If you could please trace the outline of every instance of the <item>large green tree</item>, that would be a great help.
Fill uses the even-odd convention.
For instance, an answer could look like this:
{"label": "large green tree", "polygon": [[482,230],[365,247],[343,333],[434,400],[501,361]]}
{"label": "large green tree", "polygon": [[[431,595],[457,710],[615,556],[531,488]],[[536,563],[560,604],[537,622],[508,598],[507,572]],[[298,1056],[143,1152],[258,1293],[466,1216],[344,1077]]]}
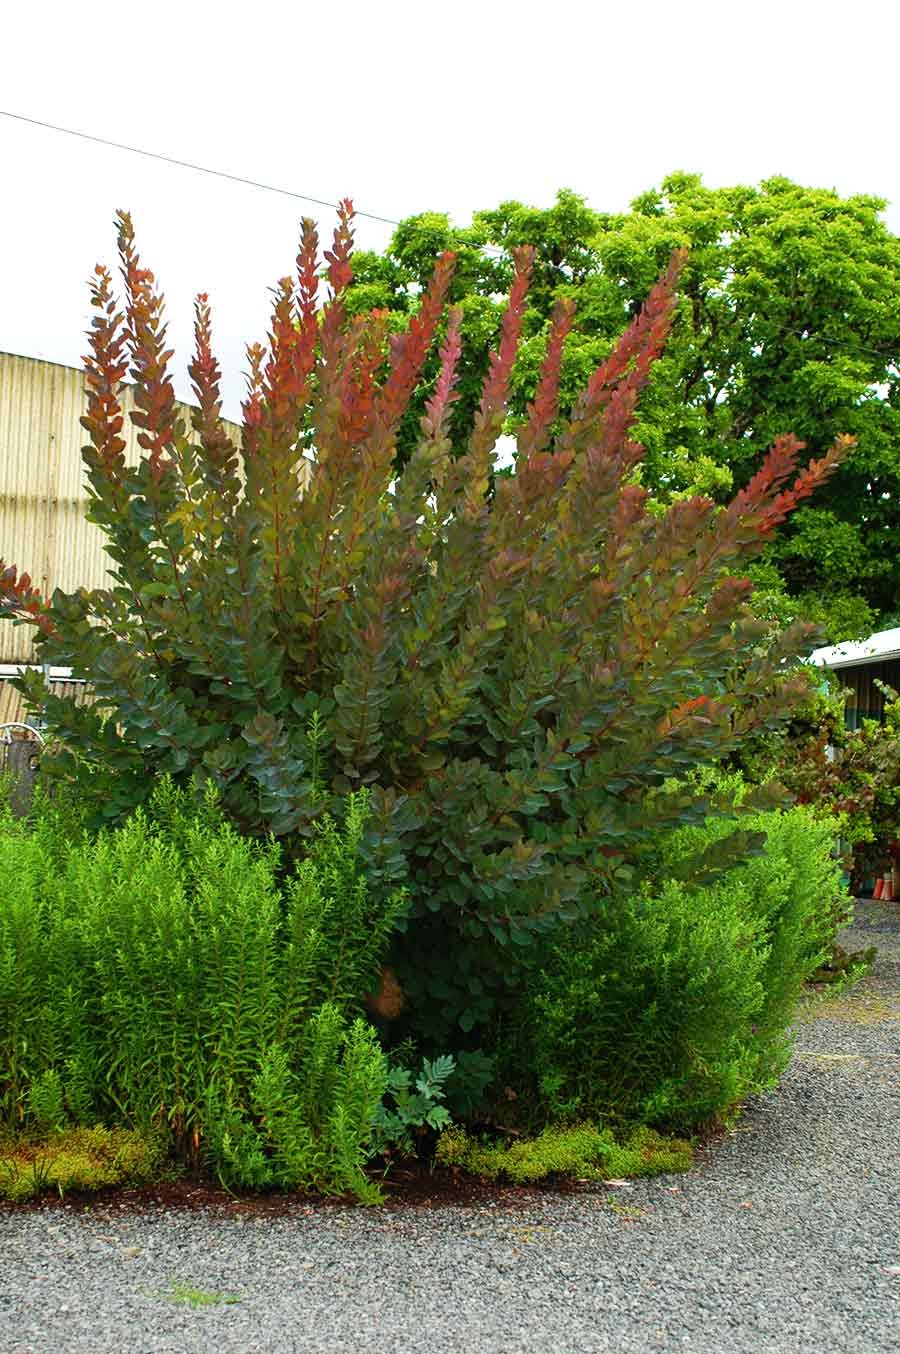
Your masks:
{"label": "large green tree", "polygon": [[[563,414],[627,320],[636,313],[674,247],[690,250],[672,337],[645,395],[635,435],[647,446],[641,480],[662,503],[697,488],[723,500],[748,481],[773,437],[790,428],[816,451],[841,431],[857,436],[857,446],[826,490],[782,528],[756,568],[758,604],[783,620],[797,614],[824,621],[834,640],[883,624],[897,609],[900,559],[890,543],[900,499],[900,242],[882,222],[883,201],[866,195],[847,198],[773,177],[757,187],[708,188],[697,175],[679,173],[635,200],[628,214],[594,212],[574,192],[561,191],[548,211],[512,201],[476,214],[470,227],[456,230],[445,215],[428,212],[401,223],[385,253],[358,255],[351,305],[360,310],[376,305],[393,313],[397,328],[414,312],[436,251],[452,247],[460,258],[451,298],[462,306],[465,361],[456,416],[459,432],[468,426],[499,326],[514,246],[528,241],[537,248],[524,340],[513,376],[512,418],[523,415],[535,389],[555,301],[573,298],[578,310],[565,344],[561,388]],[[407,441],[415,442],[420,407],[407,415]]]}

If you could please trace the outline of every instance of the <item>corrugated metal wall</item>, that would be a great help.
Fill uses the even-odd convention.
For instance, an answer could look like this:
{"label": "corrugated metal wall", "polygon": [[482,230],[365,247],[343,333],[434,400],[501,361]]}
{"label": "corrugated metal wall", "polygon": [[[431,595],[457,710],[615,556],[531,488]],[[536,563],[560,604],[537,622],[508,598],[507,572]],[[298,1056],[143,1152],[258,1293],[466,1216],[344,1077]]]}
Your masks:
{"label": "corrugated metal wall", "polygon": [[[104,586],[108,561],[99,529],[87,521],[80,448],[88,438],[79,422],[88,407],[81,370],[0,352],[0,558],[28,572],[41,591],[49,595],[57,586],[67,591]],[[30,661],[33,657],[30,627],[0,623],[0,662]],[[136,465],[140,451],[127,413],[134,407],[130,391],[126,388],[121,399],[126,413],[127,460]],[[239,430],[228,425],[233,438]]]}
{"label": "corrugated metal wall", "polygon": [[[0,729],[4,724],[29,722],[29,711],[26,707],[23,696],[6,680],[0,679]],[[46,684],[51,694],[72,700],[78,705],[88,704],[91,700],[91,691],[85,682],[60,679],[52,679]],[[2,748],[0,748],[0,770],[2,770]]]}

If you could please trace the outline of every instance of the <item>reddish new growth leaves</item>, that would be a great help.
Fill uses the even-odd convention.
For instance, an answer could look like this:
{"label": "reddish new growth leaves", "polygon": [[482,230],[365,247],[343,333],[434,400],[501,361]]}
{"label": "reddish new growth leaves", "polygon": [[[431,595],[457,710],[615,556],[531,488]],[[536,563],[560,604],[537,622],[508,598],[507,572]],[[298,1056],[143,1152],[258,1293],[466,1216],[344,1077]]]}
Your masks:
{"label": "reddish new growth leaves", "polygon": [[482,513],[491,470],[491,455],[501,432],[507,411],[509,382],[519,343],[534,259],[534,249],[528,246],[522,246],[513,250],[515,270],[514,280],[502,322],[498,350],[490,355],[488,372],[485,378],[466,455],[460,462],[457,477],[462,483],[465,516],[473,518]]}
{"label": "reddish new growth leaves", "polygon": [[353,241],[353,208],[350,199],[343,199],[339,205],[338,220],[331,249],[325,251],[325,258],[328,263],[328,278],[331,290],[331,299],[323,314],[321,330],[321,352],[323,365],[329,369],[329,380],[334,369],[340,365],[342,352],[341,335],[345,318],[344,293],[352,278],[351,260]]}
{"label": "reddish new growth leaves", "polygon": [[427,402],[421,426],[424,438],[437,442],[446,432],[452,407],[456,397],[456,386],[458,378],[458,366],[462,350],[461,330],[462,312],[461,307],[453,306],[449,311],[446,337],[440,351],[441,368],[433,394]]}
{"label": "reddish new growth leaves", "polygon": [[164,305],[161,296],[156,292],[154,275],[150,270],[142,268],[134,244],[134,233],[130,213],[120,211],[117,216],[119,252],[127,299],[126,320],[137,408],[131,419],[141,431],[138,435],[139,445],[149,453],[148,462],[154,478],[159,479],[170,464],[168,457],[175,437],[175,395],[167,369],[173,353],[165,348],[166,326],[163,322]]}
{"label": "reddish new growth leaves", "polygon": [[117,391],[127,371],[127,360],[124,353],[126,337],[121,327],[123,318],[113,297],[110,274],[99,264],[90,283],[91,303],[100,312],[92,320],[89,335],[90,354],[84,357],[88,398],[88,413],[81,420],[97,453],[96,465],[112,482],[116,481],[124,468],[125,441],[122,437],[123,417]]}
{"label": "reddish new growth leaves", "polygon": [[855,444],[855,438],[841,434],[822,459],[812,461],[800,473],[792,486],[773,495],[773,491],[781,489],[795,469],[799,453],[806,445],[791,435],[778,437],[761,468],[730,505],[728,512],[733,520],[752,515],[760,536],[768,538],[802,500],[810,496],[834,471]]}
{"label": "reddish new growth leaves", "polygon": [[52,637],[57,631],[49,613],[49,608],[27,573],[19,573],[15,566],[8,566],[0,558],[0,619],[6,618],[34,622],[45,636]]}
{"label": "reddish new growth leaves", "polygon": [[222,407],[220,393],[221,370],[211,348],[211,315],[207,294],[199,294],[195,303],[195,356],[188,369],[198,406],[193,417],[193,425],[199,436],[207,464],[211,470],[222,473],[235,451],[222,425]]}
{"label": "reddish new growth leaves", "polygon": [[559,298],[555,304],[551,324],[551,332],[535,398],[528,408],[528,421],[518,438],[519,452],[527,457],[543,450],[549,442],[553,422],[558,412],[558,395],[564,343],[574,321],[576,310],[575,302],[570,298]]}
{"label": "reddish new growth leaves", "polygon": [[243,420],[242,447],[245,463],[251,466],[259,448],[259,436],[264,417],[263,405],[264,399],[264,389],[263,366],[266,357],[265,350],[261,344],[254,343],[247,346],[246,352],[249,368],[247,379],[247,395],[242,405]]}
{"label": "reddish new growth leaves", "polygon": [[451,252],[445,252],[438,258],[435,269],[419,310],[412,318],[405,332],[392,336],[390,347],[390,373],[378,400],[378,418],[385,429],[392,432],[397,426],[417,384],[438,323],[442,315],[446,296],[455,266],[456,256]]}
{"label": "reddish new growth leaves", "polygon": [[517,352],[534,260],[534,249],[529,246],[522,246],[513,250],[515,269],[514,279],[501,327],[501,333],[498,351],[490,355],[490,368],[483,387],[479,415],[476,419],[476,437],[481,423],[485,423],[497,412],[505,409],[508,393],[509,379]]}
{"label": "reddish new growth leaves", "polygon": [[[593,445],[590,460],[615,449],[625,460],[636,461],[641,453],[632,445],[624,446],[621,440],[633,419],[639,393],[647,382],[652,366],[663,350],[670,328],[676,300],[676,288],[686,257],[685,250],[676,250],[665,272],[652,289],[642,309],[621,338],[611,354],[592,375],[584,392],[575,403],[568,429],[562,435],[561,446],[578,450]],[[602,438],[598,441],[595,436],[602,419]]]}

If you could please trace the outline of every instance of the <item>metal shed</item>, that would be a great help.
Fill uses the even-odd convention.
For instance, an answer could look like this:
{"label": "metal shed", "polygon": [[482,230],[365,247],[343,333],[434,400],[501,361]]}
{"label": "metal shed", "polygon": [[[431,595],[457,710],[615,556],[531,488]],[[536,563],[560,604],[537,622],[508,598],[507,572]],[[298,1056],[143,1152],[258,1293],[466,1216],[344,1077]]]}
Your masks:
{"label": "metal shed", "polygon": [[[103,549],[104,535],[86,518],[87,498],[80,452],[87,437],[79,421],[88,408],[82,370],[0,351],[0,558],[29,573],[43,594],[51,594],[56,587],[72,592],[79,587],[94,588],[106,586],[108,559]],[[6,679],[21,665],[35,662],[31,627],[0,623],[0,725],[27,717],[19,694]],[[126,461],[136,465],[140,456],[136,430],[127,416],[134,406],[131,388],[124,387],[120,396],[125,414]],[[72,683],[62,670],[49,675],[50,690],[82,700],[90,697],[81,683]],[[239,441],[240,431],[234,424],[225,424],[232,438]],[[190,407],[181,405],[185,418],[189,422]]]}
{"label": "metal shed", "polygon": [[[0,557],[28,572],[43,593],[51,593],[57,586],[69,592],[79,587],[96,588],[107,584],[107,562],[100,530],[85,518],[87,503],[80,450],[87,438],[79,419],[88,410],[82,370],[8,353],[0,353]],[[34,661],[30,628],[0,624],[0,663],[18,663]],[[136,431],[127,415],[134,406],[131,390],[126,386],[120,396],[127,417],[123,434],[127,438],[126,461],[136,465],[140,455]],[[235,425],[226,425],[234,439],[240,435]]]}
{"label": "metal shed", "polygon": [[900,627],[879,632],[860,642],[849,642],[813,651],[809,661],[815,665],[827,668],[838,675],[842,685],[848,692],[846,714],[848,727],[857,728],[864,719],[882,719],[885,701],[884,694],[875,683],[879,681],[900,692]]}

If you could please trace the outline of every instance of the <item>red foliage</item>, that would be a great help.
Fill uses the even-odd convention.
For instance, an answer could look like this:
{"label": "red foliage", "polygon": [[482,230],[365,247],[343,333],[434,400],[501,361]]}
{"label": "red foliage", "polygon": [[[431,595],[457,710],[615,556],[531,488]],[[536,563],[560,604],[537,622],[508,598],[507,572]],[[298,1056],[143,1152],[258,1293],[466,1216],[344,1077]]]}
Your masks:
{"label": "red foliage", "polygon": [[135,382],[135,402],[138,408],[132,415],[132,422],[142,430],[138,435],[139,445],[149,453],[150,471],[158,480],[172,462],[168,459],[175,437],[175,394],[167,369],[173,353],[165,347],[166,326],[163,322],[164,307],[162,297],[156,292],[154,273],[140,266],[140,259],[134,247],[134,233],[130,213],[117,213],[119,253],[127,300],[125,316],[127,341],[131,358],[131,374]]}
{"label": "red foliage", "polygon": [[558,412],[558,395],[564,342],[573,324],[576,312],[575,301],[570,298],[560,298],[555,302],[551,325],[551,331],[534,401],[528,406],[528,419],[525,427],[518,436],[518,446],[520,455],[527,458],[543,450],[549,443],[553,422]]}
{"label": "red foliage", "polygon": [[49,637],[56,633],[56,628],[48,612],[49,608],[27,573],[19,573],[15,566],[8,566],[0,558],[0,618],[29,620],[36,624],[43,634]]}
{"label": "red foliage", "polygon": [[380,424],[389,434],[394,431],[420,378],[423,366],[439,321],[442,316],[446,297],[455,267],[456,257],[452,252],[445,252],[439,257],[419,310],[411,319],[405,332],[392,336],[390,347],[390,373],[378,400],[377,411]]}
{"label": "red foliage", "polygon": [[195,356],[188,369],[198,406],[193,417],[193,425],[198,434],[207,464],[214,470],[222,471],[233,455],[234,449],[222,426],[222,407],[220,393],[221,370],[211,348],[211,313],[207,295],[199,294],[195,303]]}
{"label": "red foliage", "polygon": [[84,357],[88,398],[88,413],[81,420],[97,453],[99,464],[112,483],[120,476],[124,467],[125,440],[121,435],[124,424],[122,409],[118,397],[119,387],[127,372],[127,360],[124,354],[126,339],[121,327],[123,318],[112,292],[109,270],[98,264],[90,284],[92,304],[100,313],[92,319],[88,339],[91,352]]}
{"label": "red foliage", "polygon": [[460,307],[454,306],[449,309],[446,337],[440,350],[441,368],[432,397],[427,401],[421,426],[424,437],[435,442],[445,434],[451,409],[456,397],[456,385],[458,377],[458,365],[462,350],[461,332],[462,312]]}

